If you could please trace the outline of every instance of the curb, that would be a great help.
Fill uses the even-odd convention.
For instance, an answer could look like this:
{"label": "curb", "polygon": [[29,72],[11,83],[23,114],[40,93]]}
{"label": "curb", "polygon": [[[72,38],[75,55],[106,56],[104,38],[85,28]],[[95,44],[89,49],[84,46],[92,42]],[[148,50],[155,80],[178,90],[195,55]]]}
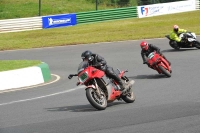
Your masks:
{"label": "curb", "polygon": [[45,82],[49,81],[51,79],[51,75],[50,70],[48,64],[47,64],[43,62],[42,64],[41,64],[37,66],[41,68],[39,69],[41,69],[44,81]]}
{"label": "curb", "polygon": [[0,79],[1,83],[0,86],[0,90],[14,89],[24,87],[40,84],[48,81],[51,80],[51,75],[49,67],[46,63],[43,62],[37,66],[35,66],[24,68],[13,70],[0,72]]}

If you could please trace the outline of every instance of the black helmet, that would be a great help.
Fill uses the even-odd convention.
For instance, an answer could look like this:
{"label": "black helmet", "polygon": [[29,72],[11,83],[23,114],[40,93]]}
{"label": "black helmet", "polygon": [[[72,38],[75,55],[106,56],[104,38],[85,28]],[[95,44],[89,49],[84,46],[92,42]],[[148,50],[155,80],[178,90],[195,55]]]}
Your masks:
{"label": "black helmet", "polygon": [[94,57],[92,56],[92,52],[88,50],[86,51],[84,51],[81,56],[82,59],[84,60],[85,59],[89,59],[87,60],[92,61]]}

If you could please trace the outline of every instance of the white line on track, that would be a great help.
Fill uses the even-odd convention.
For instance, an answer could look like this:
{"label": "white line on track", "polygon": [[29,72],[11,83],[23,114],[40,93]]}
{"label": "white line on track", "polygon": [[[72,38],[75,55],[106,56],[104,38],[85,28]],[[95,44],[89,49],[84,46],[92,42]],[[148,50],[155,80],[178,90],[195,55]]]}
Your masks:
{"label": "white line on track", "polygon": [[84,88],[84,86],[80,86],[69,90],[64,91],[51,94],[38,97],[27,99],[20,100],[16,101],[12,101],[7,103],[1,103],[0,106],[9,105],[11,104],[24,102],[34,100],[40,99],[53,96],[61,94],[66,93],[77,90],[78,89]]}

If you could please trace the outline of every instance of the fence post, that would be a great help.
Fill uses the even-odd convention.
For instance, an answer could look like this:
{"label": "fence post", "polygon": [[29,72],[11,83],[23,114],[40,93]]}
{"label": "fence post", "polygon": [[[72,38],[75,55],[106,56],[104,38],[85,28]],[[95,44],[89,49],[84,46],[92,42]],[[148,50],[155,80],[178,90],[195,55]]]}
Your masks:
{"label": "fence post", "polygon": [[96,10],[98,10],[98,0],[96,0]]}
{"label": "fence post", "polygon": [[39,0],[39,16],[41,16],[41,0]]}

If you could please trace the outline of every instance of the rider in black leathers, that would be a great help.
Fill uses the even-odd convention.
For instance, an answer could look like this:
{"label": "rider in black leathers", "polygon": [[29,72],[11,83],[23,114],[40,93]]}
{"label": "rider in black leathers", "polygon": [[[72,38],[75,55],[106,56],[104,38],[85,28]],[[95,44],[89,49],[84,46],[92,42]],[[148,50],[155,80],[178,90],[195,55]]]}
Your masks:
{"label": "rider in black leathers", "polygon": [[83,60],[88,60],[89,64],[89,65],[94,66],[94,67],[103,71],[104,71],[107,76],[115,80],[119,85],[121,89],[119,90],[123,92],[127,90],[129,86],[128,85],[123,83],[119,76],[115,73],[112,67],[108,66],[106,60],[101,56],[97,54],[90,52],[92,51],[86,50],[88,51],[84,51],[81,56]]}
{"label": "rider in black leathers", "polygon": [[163,57],[169,64],[170,65],[171,65],[171,61],[170,63],[165,56],[160,52],[160,48],[159,48],[152,44],[148,44],[147,42],[143,41],[143,43],[142,41],[140,45],[142,49],[141,51],[141,55],[143,60],[143,64],[147,64],[150,68],[150,66],[147,61],[146,58],[146,56],[147,58],[150,53],[155,51]]}

